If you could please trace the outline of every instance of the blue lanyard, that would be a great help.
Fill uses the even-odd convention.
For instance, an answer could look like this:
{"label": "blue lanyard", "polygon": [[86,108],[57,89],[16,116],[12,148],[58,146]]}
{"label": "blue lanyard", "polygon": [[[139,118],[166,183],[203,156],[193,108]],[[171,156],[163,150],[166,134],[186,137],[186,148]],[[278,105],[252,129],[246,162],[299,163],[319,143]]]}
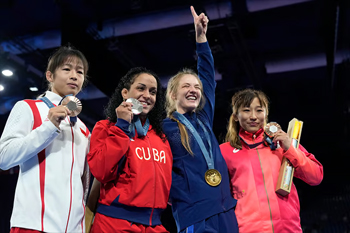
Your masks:
{"label": "blue lanyard", "polygon": [[146,120],[145,124],[142,126],[141,122],[138,116],[136,115],[134,115],[134,117],[133,121],[130,125],[129,128],[130,134],[130,138],[133,138],[135,135],[135,127],[138,135],[138,137],[146,136],[147,133],[150,125],[148,117]]}
{"label": "blue lanyard", "polygon": [[214,165],[212,153],[211,140],[208,132],[205,127],[203,123],[199,118],[198,121],[201,127],[205,134],[207,142],[208,142],[209,146],[209,153],[205,146],[203,142],[197,131],[193,126],[189,120],[184,116],[176,111],[173,114],[176,119],[177,119],[188,128],[194,137],[198,144],[202,152],[207,164],[209,169],[214,169]]}
{"label": "blue lanyard", "polygon": [[[54,107],[55,107],[53,103],[45,96],[40,98],[50,109]],[[74,117],[70,117],[70,121],[73,122],[77,122],[77,118],[76,116]],[[59,104],[62,102],[63,98],[62,99]],[[71,95],[66,95],[68,96],[72,95],[70,94]]]}
{"label": "blue lanyard", "polygon": [[54,104],[45,96],[41,98],[40,98],[50,109],[54,107]]}

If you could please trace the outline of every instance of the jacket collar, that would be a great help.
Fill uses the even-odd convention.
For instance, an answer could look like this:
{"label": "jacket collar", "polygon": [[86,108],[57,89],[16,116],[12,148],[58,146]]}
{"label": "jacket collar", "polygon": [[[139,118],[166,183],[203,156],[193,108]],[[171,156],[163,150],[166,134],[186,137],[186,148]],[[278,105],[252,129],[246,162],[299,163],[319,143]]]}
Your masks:
{"label": "jacket collar", "polygon": [[44,96],[46,96],[53,104],[57,106],[60,102],[62,99],[63,98],[59,95],[55,93],[50,91],[46,91]]}
{"label": "jacket collar", "polygon": [[258,130],[258,131],[254,133],[250,133],[246,131],[242,128],[240,128],[239,135],[243,140],[245,143],[250,144],[254,144],[260,142],[264,140],[264,130],[262,128]]}

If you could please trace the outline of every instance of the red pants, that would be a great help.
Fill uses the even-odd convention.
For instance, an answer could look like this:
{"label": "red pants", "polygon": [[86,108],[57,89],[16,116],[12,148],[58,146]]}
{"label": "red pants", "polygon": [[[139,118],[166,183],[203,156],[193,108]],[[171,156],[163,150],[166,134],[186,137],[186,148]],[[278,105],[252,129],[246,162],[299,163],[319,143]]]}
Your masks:
{"label": "red pants", "polygon": [[44,233],[41,231],[35,230],[22,228],[14,227],[12,229],[11,227],[10,233]]}
{"label": "red pants", "polygon": [[168,233],[168,232],[162,225],[152,226],[146,226],[141,224],[135,223],[130,222],[126,220],[113,218],[97,213],[96,213],[90,233],[107,233],[116,232],[114,233],[120,232],[127,233],[125,232],[136,233]]}

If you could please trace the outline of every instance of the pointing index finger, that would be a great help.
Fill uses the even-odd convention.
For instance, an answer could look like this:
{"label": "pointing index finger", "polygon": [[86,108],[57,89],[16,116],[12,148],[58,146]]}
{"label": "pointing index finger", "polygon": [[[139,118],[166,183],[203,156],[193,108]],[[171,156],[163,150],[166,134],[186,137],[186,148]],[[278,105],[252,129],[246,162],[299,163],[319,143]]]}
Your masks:
{"label": "pointing index finger", "polygon": [[193,6],[190,7],[193,18],[199,17],[198,16]]}

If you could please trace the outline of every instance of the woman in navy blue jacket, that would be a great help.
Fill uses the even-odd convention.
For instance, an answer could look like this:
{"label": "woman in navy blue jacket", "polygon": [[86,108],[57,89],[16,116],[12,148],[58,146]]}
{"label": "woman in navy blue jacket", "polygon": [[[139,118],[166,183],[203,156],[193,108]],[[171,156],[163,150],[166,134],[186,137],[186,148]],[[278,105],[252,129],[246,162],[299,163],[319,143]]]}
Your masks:
{"label": "woman in navy blue jacket", "polygon": [[198,16],[192,6],[191,8],[195,26],[198,61],[198,76],[193,70],[185,69],[177,74],[169,80],[166,97],[167,101],[167,117],[164,121],[163,128],[172,149],[173,159],[172,185],[170,195],[173,215],[176,223],[178,232],[238,232],[236,217],[234,211],[236,201],[231,194],[227,167],[214,134],[211,129],[213,124],[215,99],[214,61],[206,37],[208,19],[203,12]]}

